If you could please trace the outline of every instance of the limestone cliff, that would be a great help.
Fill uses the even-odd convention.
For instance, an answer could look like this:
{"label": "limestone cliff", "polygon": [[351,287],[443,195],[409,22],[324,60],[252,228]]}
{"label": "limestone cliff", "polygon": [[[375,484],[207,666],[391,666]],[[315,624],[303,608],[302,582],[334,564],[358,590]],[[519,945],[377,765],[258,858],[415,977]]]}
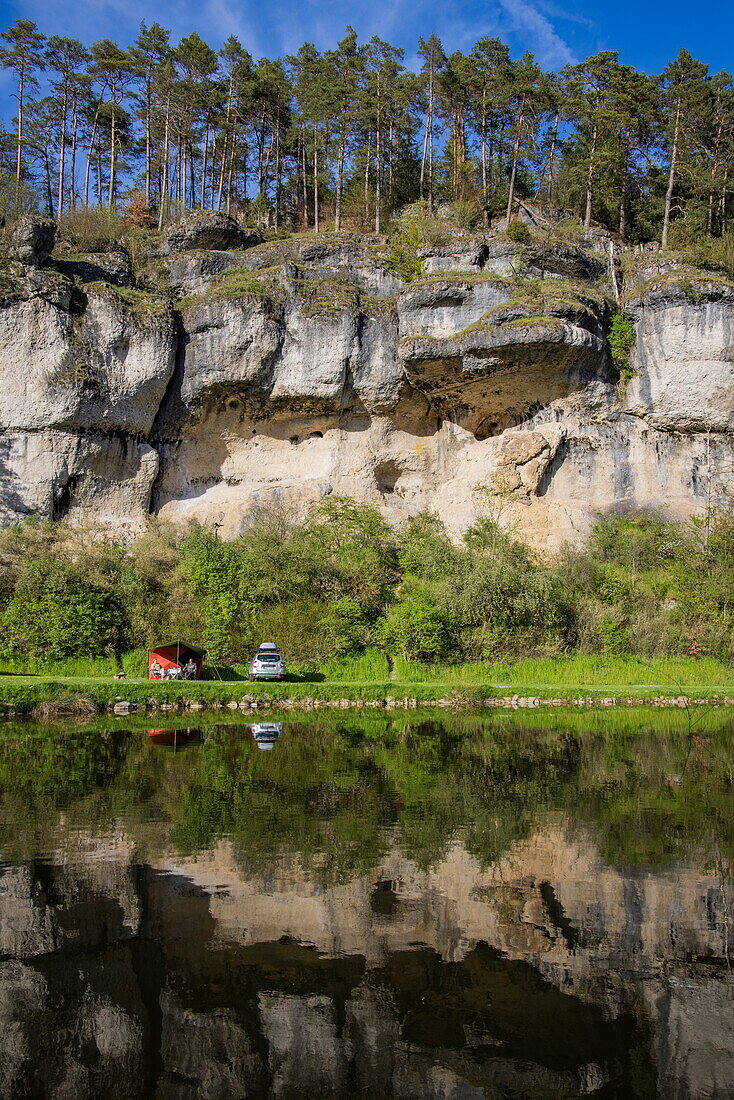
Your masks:
{"label": "limestone cliff", "polygon": [[222,218],[199,217],[195,225],[177,227],[136,272],[123,251],[51,259],[20,246],[0,278],[0,345],[5,381],[0,400],[0,519],[7,523],[32,513],[58,517],[85,514],[133,532],[151,511],[176,520],[218,522],[233,536],[254,503],[292,497],[302,508],[332,492],[376,503],[394,523],[423,508],[435,509],[457,534],[481,514],[500,515],[516,532],[545,550],[582,538],[597,515],[613,511],[659,507],[678,517],[700,511],[720,496],[731,477],[734,423],[734,286],[722,276],[675,265],[653,253],[641,255],[623,287],[623,307],[636,321],[629,379],[620,379],[607,350],[612,298],[608,240],[597,232],[573,245],[554,241],[519,246],[504,236],[481,239],[459,232],[450,245],[422,252],[423,275],[406,284],[381,239],[342,234],[263,243]]}

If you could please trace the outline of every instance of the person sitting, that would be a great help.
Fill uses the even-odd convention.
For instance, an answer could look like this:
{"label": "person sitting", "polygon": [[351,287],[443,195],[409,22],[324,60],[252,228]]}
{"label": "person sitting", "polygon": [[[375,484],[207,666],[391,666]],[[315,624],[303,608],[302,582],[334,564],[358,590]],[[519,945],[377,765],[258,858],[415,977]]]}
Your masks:
{"label": "person sitting", "polygon": [[152,679],[164,679],[164,670],[157,658],[154,658],[149,667],[149,677]]}
{"label": "person sitting", "polygon": [[197,664],[194,658],[191,656],[184,667],[184,678],[188,680],[192,680],[196,678],[197,668]]}

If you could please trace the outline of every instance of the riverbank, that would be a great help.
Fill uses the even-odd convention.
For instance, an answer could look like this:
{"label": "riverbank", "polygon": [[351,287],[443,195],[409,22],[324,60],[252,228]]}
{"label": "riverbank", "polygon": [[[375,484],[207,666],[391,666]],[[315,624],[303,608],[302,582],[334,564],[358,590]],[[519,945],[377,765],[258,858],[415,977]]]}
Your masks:
{"label": "riverbank", "polygon": [[409,709],[418,707],[515,709],[548,707],[677,706],[734,706],[734,669],[710,658],[653,659],[584,657],[572,656],[550,660],[451,666],[398,664],[395,680],[358,675],[364,670],[353,663],[282,683],[250,683],[244,678],[190,682],[156,682],[145,679],[116,680],[110,676],[74,676],[36,670],[31,674],[0,672],[0,711],[5,714],[48,713],[89,714],[113,709],[159,711],[227,708],[244,711],[374,708]]}

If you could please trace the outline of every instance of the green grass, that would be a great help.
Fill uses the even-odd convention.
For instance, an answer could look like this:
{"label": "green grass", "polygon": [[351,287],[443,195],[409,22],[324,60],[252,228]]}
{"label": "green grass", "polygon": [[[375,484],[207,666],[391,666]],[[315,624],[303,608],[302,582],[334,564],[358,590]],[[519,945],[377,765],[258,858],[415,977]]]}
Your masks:
{"label": "green grass", "polygon": [[[274,705],[282,699],[377,700],[387,697],[416,699],[419,703],[449,698],[456,707],[477,705],[484,698],[533,695],[545,699],[612,696],[624,699],[688,696],[696,698],[734,696],[734,670],[713,658],[659,658],[649,659],[581,655],[550,659],[451,665],[423,664],[396,659],[394,681],[389,678],[386,658],[377,650],[368,650],[364,654],[327,663],[321,670],[324,679],[250,684],[246,679],[187,682],[150,682],[142,671],[123,681],[114,681],[104,661],[66,662],[56,667],[32,665],[10,667],[7,660],[0,665],[0,704],[25,712],[44,702],[66,702],[83,696],[101,707],[120,698],[143,704],[153,697],[160,703],[173,703],[191,698],[225,704],[246,695],[267,696]],[[141,653],[129,656],[129,668],[140,668]]]}
{"label": "green grass", "polygon": [[501,695],[503,688],[522,689],[527,693],[543,694],[549,691],[587,689],[609,693],[612,688],[619,692],[627,692],[687,694],[691,689],[710,694],[734,690],[734,668],[713,658],[668,657],[662,658],[615,657],[598,655],[572,655],[558,658],[530,659],[513,662],[483,662],[459,664],[424,664],[396,659],[396,679],[405,683],[492,684]]}

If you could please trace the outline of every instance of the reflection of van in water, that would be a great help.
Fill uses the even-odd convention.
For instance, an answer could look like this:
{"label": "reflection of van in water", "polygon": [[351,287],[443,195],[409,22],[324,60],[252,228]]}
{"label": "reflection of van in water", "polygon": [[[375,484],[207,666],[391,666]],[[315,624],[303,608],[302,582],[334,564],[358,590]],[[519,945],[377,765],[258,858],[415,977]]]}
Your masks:
{"label": "reflection of van in water", "polygon": [[260,749],[272,749],[277,741],[283,730],[283,723],[264,722],[249,725],[254,738]]}

